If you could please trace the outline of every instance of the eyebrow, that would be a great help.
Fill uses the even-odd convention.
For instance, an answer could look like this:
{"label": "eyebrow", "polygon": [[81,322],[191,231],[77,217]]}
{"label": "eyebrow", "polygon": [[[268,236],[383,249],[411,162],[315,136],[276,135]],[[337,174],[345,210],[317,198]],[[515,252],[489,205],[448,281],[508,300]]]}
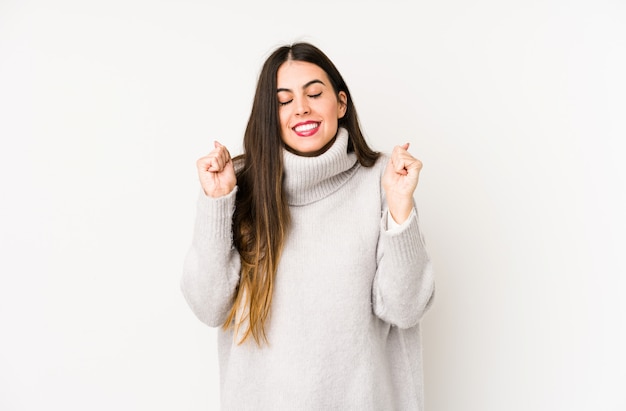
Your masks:
{"label": "eyebrow", "polygon": [[[323,85],[325,86],[324,82],[318,79],[314,79],[306,83],[302,88],[303,90],[310,86],[310,85],[318,83]],[[277,93],[284,92],[292,92],[292,90],[291,89],[283,88],[278,88],[277,91]]]}

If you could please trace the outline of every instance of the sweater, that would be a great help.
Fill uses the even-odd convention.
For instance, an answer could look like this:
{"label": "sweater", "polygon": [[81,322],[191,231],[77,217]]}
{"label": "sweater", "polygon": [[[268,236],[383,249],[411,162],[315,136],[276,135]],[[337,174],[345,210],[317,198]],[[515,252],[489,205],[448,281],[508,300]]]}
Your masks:
{"label": "sweater", "polygon": [[[348,136],[346,129],[340,129],[333,145],[318,157],[301,157],[284,150],[284,185],[291,215],[291,224],[276,274],[271,311],[265,328],[269,343],[258,347],[253,339],[237,344],[232,329],[218,331],[218,351],[220,372],[221,406],[223,410],[288,411],[325,410],[423,410],[423,382],[420,320],[430,305],[434,292],[433,270],[419,229],[417,213],[414,209],[408,220],[393,229],[387,230],[387,211],[381,178],[389,157],[383,154],[373,167],[362,167],[353,153],[347,153]],[[210,327],[221,327],[233,303],[240,274],[240,257],[232,242],[232,218],[235,205],[236,188],[230,194],[216,199],[200,194],[192,243],[185,260],[181,285],[184,296],[196,316]]]}

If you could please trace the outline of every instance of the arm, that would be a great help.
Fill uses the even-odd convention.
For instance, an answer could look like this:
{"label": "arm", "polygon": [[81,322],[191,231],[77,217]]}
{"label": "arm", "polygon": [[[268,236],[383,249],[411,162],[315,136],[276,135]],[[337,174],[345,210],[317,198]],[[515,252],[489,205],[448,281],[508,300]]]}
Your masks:
{"label": "arm", "polygon": [[236,188],[231,193],[225,196],[216,198],[209,197],[201,193],[198,202],[196,222],[191,246],[186,257],[181,282],[181,288],[187,302],[192,310],[199,319],[206,324],[214,327],[221,326],[225,320],[233,303],[239,279],[240,267],[240,258],[232,242],[232,218],[235,202]]}
{"label": "arm", "polygon": [[434,294],[434,279],[432,266],[426,250],[422,236],[419,230],[417,213],[414,208],[405,222],[395,228],[388,230],[386,210],[382,219],[378,250],[378,266],[373,285],[372,298],[374,313],[383,320],[401,328],[409,328],[417,325],[430,305]]}
{"label": "arm", "polygon": [[[432,267],[419,228],[417,213],[414,204],[413,195],[418,183],[422,163],[408,153],[408,144],[396,146],[385,168],[381,181],[384,192],[383,209],[377,256],[378,263],[372,291],[373,308],[376,315],[385,321],[402,328],[408,328],[416,325],[430,305],[434,292],[434,280]],[[389,229],[388,220],[393,223],[393,228]]]}
{"label": "arm", "polygon": [[228,149],[216,141],[211,152],[197,161],[198,176],[203,190],[198,200],[196,223],[191,247],[185,260],[181,285],[182,291],[189,305],[199,319],[210,326],[221,326],[226,319],[233,302],[239,280],[240,266],[240,257],[233,245],[232,232],[232,223],[237,189],[235,171]]}

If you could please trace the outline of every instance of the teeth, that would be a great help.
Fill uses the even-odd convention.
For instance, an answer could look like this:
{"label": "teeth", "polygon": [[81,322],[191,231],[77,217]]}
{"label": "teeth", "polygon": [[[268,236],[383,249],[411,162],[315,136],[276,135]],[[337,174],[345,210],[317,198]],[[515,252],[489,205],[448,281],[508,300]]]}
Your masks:
{"label": "teeth", "polygon": [[302,132],[310,130],[318,127],[320,125],[317,123],[309,123],[307,124],[295,127],[294,130],[297,132]]}

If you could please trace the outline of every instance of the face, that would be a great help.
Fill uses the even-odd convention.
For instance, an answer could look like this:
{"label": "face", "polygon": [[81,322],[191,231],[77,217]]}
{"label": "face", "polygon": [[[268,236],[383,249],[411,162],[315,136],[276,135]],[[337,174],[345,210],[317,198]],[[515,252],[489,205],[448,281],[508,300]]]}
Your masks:
{"label": "face", "polygon": [[326,73],[318,66],[312,63],[297,61],[287,61],[279,67],[277,74],[277,93],[282,140],[290,151],[303,156],[315,156],[322,153],[331,146],[338,129],[338,120],[345,115],[347,98],[345,92],[335,93]]}

